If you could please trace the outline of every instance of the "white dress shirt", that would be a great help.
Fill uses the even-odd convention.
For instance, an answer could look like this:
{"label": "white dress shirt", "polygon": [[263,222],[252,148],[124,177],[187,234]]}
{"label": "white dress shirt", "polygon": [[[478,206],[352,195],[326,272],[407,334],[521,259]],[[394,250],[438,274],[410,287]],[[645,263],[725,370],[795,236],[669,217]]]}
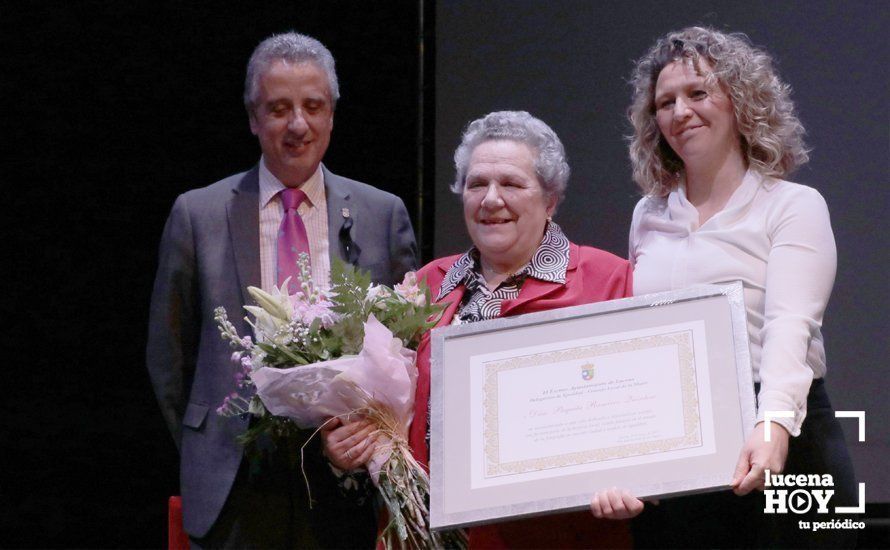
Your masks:
{"label": "white dress shirt", "polygon": [[629,258],[634,266],[634,294],[639,295],[703,284],[718,284],[739,280],[743,282],[754,381],[760,382],[758,421],[763,420],[764,411],[794,411],[794,419],[777,419],[792,435],[798,435],[806,413],[807,397],[812,380],[826,374],[825,354],[821,326],[824,312],[833,286],[836,269],[836,250],[826,202],[815,189],[786,181],[762,177],[750,169],[723,209],[699,227],[699,211],[688,201],[683,185],[665,197],[643,197],[636,206],[631,226]]}
{"label": "white dress shirt", "polygon": [[[330,284],[330,265],[327,206],[322,168],[320,164],[318,170],[300,187],[309,198],[299,206],[298,212],[305,226],[309,243],[312,279],[317,287],[328,288]],[[263,159],[259,164],[259,218],[261,281],[262,288],[267,291],[282,282],[276,281],[277,265],[277,234],[285,212],[279,192],[286,188],[267,168]]]}

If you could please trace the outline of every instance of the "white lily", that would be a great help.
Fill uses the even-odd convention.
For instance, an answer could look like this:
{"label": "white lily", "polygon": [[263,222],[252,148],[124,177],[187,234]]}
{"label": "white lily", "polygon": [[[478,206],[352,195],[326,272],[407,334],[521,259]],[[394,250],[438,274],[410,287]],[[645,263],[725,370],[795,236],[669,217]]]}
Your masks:
{"label": "white lily", "polygon": [[290,322],[292,309],[289,295],[286,290],[290,277],[284,281],[280,288],[276,287],[272,294],[266,292],[260,288],[252,286],[248,287],[248,292],[265,311],[270,315],[283,321],[286,323]]}
{"label": "white lily", "polygon": [[245,319],[254,329],[255,334],[259,341],[269,341],[282,328],[287,326],[288,322],[277,317],[270,315],[264,308],[257,306],[243,306],[254,318],[253,322],[248,318]]}
{"label": "white lily", "polygon": [[375,301],[380,288],[378,285],[372,285],[368,287],[368,289],[366,293],[365,302],[373,302]]}

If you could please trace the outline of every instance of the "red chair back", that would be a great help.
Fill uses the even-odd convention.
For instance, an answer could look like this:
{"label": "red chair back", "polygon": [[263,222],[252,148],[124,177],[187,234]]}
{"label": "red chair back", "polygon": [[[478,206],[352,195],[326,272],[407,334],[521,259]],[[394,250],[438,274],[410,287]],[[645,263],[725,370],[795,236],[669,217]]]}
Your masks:
{"label": "red chair back", "polygon": [[190,546],[188,536],[183,527],[182,504],[180,496],[171,496],[168,501],[168,546],[169,550],[189,550]]}

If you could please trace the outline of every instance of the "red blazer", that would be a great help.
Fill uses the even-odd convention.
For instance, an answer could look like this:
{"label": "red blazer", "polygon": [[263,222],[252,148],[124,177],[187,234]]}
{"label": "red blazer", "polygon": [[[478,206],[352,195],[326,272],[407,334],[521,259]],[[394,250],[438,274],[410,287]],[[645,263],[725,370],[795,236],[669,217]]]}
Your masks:
{"label": "red blazer", "polygon": [[[632,269],[629,262],[602,250],[571,244],[565,284],[541,281],[533,278],[526,279],[516,299],[502,301],[501,316],[511,316],[626,297],[632,295]],[[470,528],[470,546],[484,548],[507,548],[524,547],[554,548],[629,547],[631,543],[627,522],[598,520],[586,512],[563,514]],[[427,466],[429,453],[426,442],[428,404],[430,392],[430,341],[428,333],[423,336],[417,352],[418,375],[414,417],[409,433],[409,442],[416,459]],[[446,273],[460,256],[455,255],[430,262],[418,271],[418,279],[424,279],[430,288],[433,300],[437,297]],[[450,325],[463,298],[465,287],[460,285],[437,301],[448,305],[437,326]]]}

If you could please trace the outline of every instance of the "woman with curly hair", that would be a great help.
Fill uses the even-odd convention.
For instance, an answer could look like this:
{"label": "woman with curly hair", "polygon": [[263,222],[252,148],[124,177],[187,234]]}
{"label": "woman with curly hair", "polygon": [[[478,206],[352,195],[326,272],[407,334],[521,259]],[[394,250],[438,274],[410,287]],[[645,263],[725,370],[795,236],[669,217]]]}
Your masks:
{"label": "woman with curly hair", "polygon": [[[694,26],[662,37],[637,63],[632,80],[634,91],[629,116],[634,132],[629,141],[634,178],[644,195],[633,212],[628,256],[634,267],[634,295],[709,283],[743,282],[751,356],[758,402],[757,423],[741,451],[731,485],[733,491],[666,500],[637,518],[638,545],[708,547],[739,546],[855,546],[855,531],[799,529],[799,521],[830,521],[835,507],[858,504],[851,462],[823,382],[826,366],[821,325],[836,273],[836,249],[825,200],[815,189],[783,179],[808,160],[803,127],[794,112],[789,86],[780,80],[767,53],[752,46],[744,35],[723,33]],[[765,471],[772,473],[831,474],[834,486],[828,514],[818,514],[814,505],[809,514],[764,514]],[[642,503],[626,493],[612,491],[595,495],[592,505],[594,515],[621,519],[639,513]],[[770,442],[764,438],[765,411],[793,411],[793,417],[773,420]]]}

